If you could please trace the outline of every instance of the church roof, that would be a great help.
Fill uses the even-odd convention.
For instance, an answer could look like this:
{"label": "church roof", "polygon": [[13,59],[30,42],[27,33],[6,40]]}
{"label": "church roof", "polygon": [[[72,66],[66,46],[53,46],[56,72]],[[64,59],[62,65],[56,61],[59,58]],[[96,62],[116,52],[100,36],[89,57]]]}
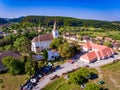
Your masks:
{"label": "church roof", "polygon": [[38,35],[38,37],[34,37],[32,40],[32,42],[38,42],[49,41],[53,40],[53,35],[51,34],[44,34],[42,35]]}

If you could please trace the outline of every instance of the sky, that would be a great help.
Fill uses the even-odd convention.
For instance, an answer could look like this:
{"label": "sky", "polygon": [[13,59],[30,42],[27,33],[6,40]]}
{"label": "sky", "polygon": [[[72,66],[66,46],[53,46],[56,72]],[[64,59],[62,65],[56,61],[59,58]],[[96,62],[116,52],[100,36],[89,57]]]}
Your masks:
{"label": "sky", "polygon": [[90,19],[99,20],[116,21],[120,21],[120,0],[0,0],[0,17],[5,18],[14,18],[24,16],[33,15],[37,15],[54,16],[65,16],[78,18],[83,19]]}

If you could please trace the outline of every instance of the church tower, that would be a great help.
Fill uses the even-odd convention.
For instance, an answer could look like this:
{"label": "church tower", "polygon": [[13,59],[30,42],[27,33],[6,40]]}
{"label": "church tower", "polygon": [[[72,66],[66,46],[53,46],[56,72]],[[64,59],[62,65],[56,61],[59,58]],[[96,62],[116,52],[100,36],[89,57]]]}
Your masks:
{"label": "church tower", "polygon": [[53,31],[52,29],[53,36],[54,38],[58,38],[59,34],[58,33],[56,21],[56,20],[55,18],[54,24]]}

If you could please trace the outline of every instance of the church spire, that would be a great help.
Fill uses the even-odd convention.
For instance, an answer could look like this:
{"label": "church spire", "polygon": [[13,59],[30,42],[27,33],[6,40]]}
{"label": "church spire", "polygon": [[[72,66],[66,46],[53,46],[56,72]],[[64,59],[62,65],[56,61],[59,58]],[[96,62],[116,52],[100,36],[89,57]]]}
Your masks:
{"label": "church spire", "polygon": [[55,16],[54,25],[53,30],[57,30],[56,18]]}
{"label": "church spire", "polygon": [[52,30],[53,36],[54,38],[58,38],[59,34],[58,33],[56,21],[56,16],[54,22],[53,32]]}

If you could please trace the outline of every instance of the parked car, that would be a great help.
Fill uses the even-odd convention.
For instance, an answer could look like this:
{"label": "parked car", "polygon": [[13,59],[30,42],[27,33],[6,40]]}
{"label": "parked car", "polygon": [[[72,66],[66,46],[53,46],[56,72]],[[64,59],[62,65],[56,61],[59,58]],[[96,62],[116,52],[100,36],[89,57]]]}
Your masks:
{"label": "parked car", "polygon": [[56,79],[54,78],[59,78],[59,76],[57,75],[53,75],[55,76],[48,78],[51,80]]}
{"label": "parked car", "polygon": [[68,60],[69,63],[72,64],[76,61],[73,60]]}
{"label": "parked car", "polygon": [[44,76],[42,73],[37,74],[38,77],[41,78]]}
{"label": "parked car", "polygon": [[58,65],[54,68],[56,69],[60,69],[60,65]]}

